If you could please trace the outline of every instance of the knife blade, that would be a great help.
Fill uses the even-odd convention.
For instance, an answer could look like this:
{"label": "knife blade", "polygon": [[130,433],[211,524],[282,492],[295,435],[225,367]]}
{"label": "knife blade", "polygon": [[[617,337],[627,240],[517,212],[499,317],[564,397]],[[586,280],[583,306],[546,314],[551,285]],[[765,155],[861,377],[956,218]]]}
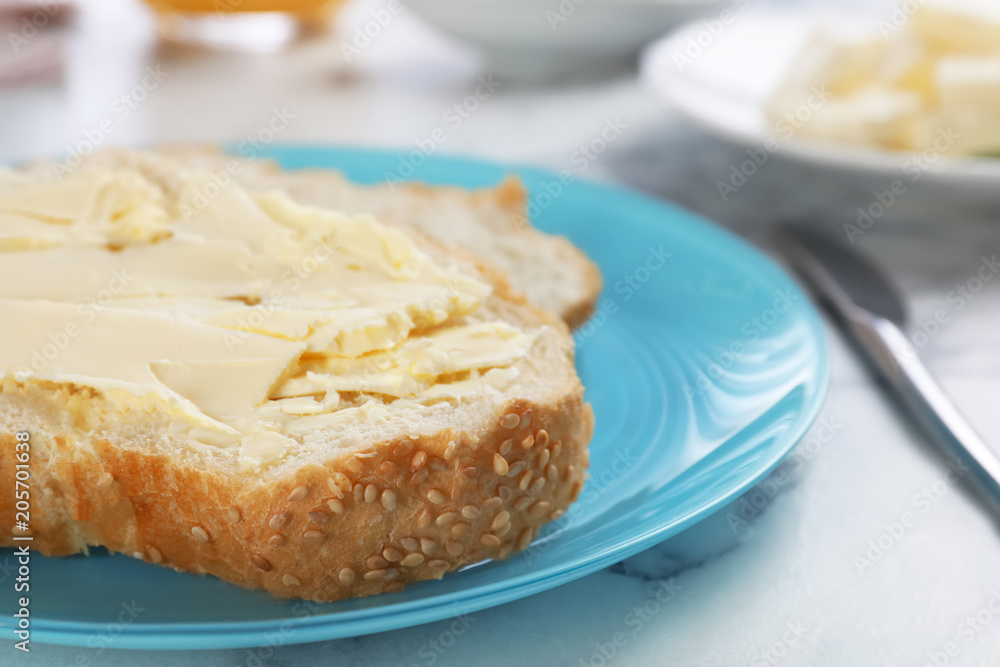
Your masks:
{"label": "knife blade", "polygon": [[868,259],[858,252],[819,232],[796,225],[783,224],[776,227],[775,238],[778,249],[831,312],[837,322],[851,337],[873,367],[887,382],[901,403],[947,455],[969,470],[968,478],[988,500],[995,512],[1000,511],[1000,459],[976,432],[944,392],[923,363],[904,332],[907,321],[906,308],[897,291],[887,277]]}

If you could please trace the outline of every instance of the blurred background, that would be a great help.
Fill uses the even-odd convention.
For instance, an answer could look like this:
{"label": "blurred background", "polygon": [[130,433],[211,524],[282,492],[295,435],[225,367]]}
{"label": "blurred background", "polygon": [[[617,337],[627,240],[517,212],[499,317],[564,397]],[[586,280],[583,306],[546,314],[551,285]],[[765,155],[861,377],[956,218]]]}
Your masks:
{"label": "blurred background", "polygon": [[[826,104],[831,120],[790,136],[792,148],[774,151],[742,182],[749,151],[762,149],[768,139],[787,140],[775,115],[811,94],[810,78],[877,78],[873,68],[921,72],[922,65],[907,66],[913,8],[931,3],[848,0],[293,0],[277,3],[266,0],[0,0],[0,161],[11,162],[44,155],[64,159],[106,144],[145,146],[181,141],[342,144],[403,149],[424,155],[450,153],[572,171],[575,176],[622,183],[685,206],[765,246],[769,226],[779,220],[802,219],[844,235],[902,174],[906,156],[886,144],[885,127],[902,126],[885,92],[854,105]],[[940,301],[935,290],[968,275],[980,260],[967,249],[994,242],[996,160],[968,160],[956,155],[960,167],[912,182],[864,235],[863,242],[910,292],[917,315]],[[816,47],[824,28],[845,17],[864,26],[865,39],[851,31],[833,50]],[[815,138],[835,147],[845,137],[867,151],[860,154],[794,148]],[[985,85],[971,104],[1000,92],[997,61],[986,62]],[[852,63],[861,73],[823,71],[823,61]],[[950,0],[960,7],[992,8],[992,0]],[[930,355],[949,343],[958,323],[936,339]],[[989,328],[976,322],[969,335],[985,337]],[[920,169],[931,176],[950,156]],[[915,85],[894,74],[893,85]],[[818,61],[812,72],[794,66]],[[279,5],[287,12],[260,12]],[[989,107],[987,122],[1000,116]]]}
{"label": "blurred background", "polygon": [[[872,198],[871,172],[840,170],[838,184],[849,189],[817,205],[822,196],[811,188],[829,169],[793,160],[790,171],[781,152],[733,198],[720,197],[718,183],[743,156],[743,146],[682,117],[675,100],[665,99],[663,84],[639,73],[640,52],[684,24],[693,27],[697,66],[708,64],[757,15],[836,12],[873,25],[897,5],[889,0],[0,0],[0,160],[13,161],[43,155],[59,157],[104,144],[150,145],[173,141],[238,141],[257,136],[277,114],[286,119],[273,142],[322,142],[465,154],[561,169],[577,158],[578,176],[612,179],[665,197],[753,236],[753,225],[776,214],[821,216],[833,220]],[[885,220],[954,214],[931,183],[893,208]],[[774,76],[754,68],[786,30],[752,43],[738,75],[745,82]],[[595,139],[610,121],[621,127],[599,156],[575,152]],[[683,42],[669,68],[673,74],[687,75]],[[968,208],[964,188],[949,186],[944,195]],[[717,114],[729,114],[728,104],[714,105]],[[675,98],[686,96],[675,89],[665,94]]]}
{"label": "blurred background", "polygon": [[[688,19],[750,8],[751,0],[530,0],[461,2],[450,0],[292,0],[277,3],[262,0],[78,0],[0,0],[4,45],[0,50],[0,158],[9,160],[39,155],[66,153],[108,118],[114,130],[100,133],[105,143],[144,144],[178,140],[233,140],[258,132],[278,106],[295,115],[279,140],[410,147],[440,125],[448,130],[440,151],[482,154],[501,159],[557,165],[580,143],[599,131],[606,117],[621,114],[628,127],[614,153],[626,144],[644,144],[649,130],[665,126],[669,110],[638,82],[636,57],[641,48]],[[444,118],[450,108],[465,103],[486,76],[495,83],[476,107]],[[753,9],[798,4],[787,0],[752,0]],[[276,6],[295,11],[284,14],[243,11]],[[849,7],[873,4],[841,0],[837,5]]]}
{"label": "blurred background", "polygon": [[[291,0],[75,0],[0,0],[0,163],[46,155],[64,159],[109,144],[150,146],[166,142],[320,143],[401,149],[420,155],[455,154],[570,171],[577,177],[615,182],[679,204],[737,232],[770,252],[769,227],[780,220],[806,221],[872,254],[902,288],[918,324],[945,307],[954,317],[919,352],[987,442],[1000,442],[996,403],[1000,366],[1000,289],[991,283],[954,311],[946,295],[975,276],[984,258],[1000,248],[996,195],[1000,174],[989,144],[933,149],[937,131],[952,122],[968,123],[962,138],[990,136],[1000,100],[1000,44],[986,19],[982,33],[936,20],[931,24],[959,36],[957,47],[913,33],[909,0]],[[921,531],[896,549],[896,567],[833,582],[827,572],[850,566],[850,558],[939,466],[914,452],[915,431],[900,419],[833,333],[833,386],[825,413],[848,424],[821,456],[793,481],[763,517],[740,535],[707,521],[708,548],[672,540],[617,567],[647,582],[683,571],[688,603],[663,615],[635,656],[660,656],[666,645],[689,664],[721,664],[712,653],[727,645],[731,664],[831,664],[915,664],[922,651],[906,649],[918,634],[933,645],[996,584],[995,534],[980,513],[950,496]],[[448,656],[457,665],[510,648],[501,630],[605,636],[595,603],[617,619],[644,598],[637,592],[606,586],[608,572],[485,613],[476,635]],[[414,648],[434,629],[416,629],[329,644],[358,662],[393,659],[399,646]],[[768,648],[796,607],[806,615],[825,661],[806,648],[779,660]],[[834,99],[786,134],[781,124],[832,78],[840,83]],[[951,664],[996,665],[1000,650],[995,626]],[[827,43],[797,17],[824,27],[844,19],[863,23],[873,38],[853,34]],[[944,57],[949,58],[949,104],[929,92]],[[977,5],[996,19],[995,0],[955,0],[957,6]],[[737,641],[724,645],[719,618]],[[299,657],[328,658],[303,646]],[[807,602],[824,591],[822,609]],[[735,559],[717,559],[739,545]],[[421,178],[416,159],[409,178]],[[553,622],[551,609],[568,615]]]}

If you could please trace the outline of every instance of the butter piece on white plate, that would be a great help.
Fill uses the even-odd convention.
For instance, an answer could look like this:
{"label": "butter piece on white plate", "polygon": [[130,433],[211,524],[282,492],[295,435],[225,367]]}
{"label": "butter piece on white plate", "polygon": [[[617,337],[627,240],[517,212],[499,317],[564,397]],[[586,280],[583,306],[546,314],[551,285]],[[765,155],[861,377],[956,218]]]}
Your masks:
{"label": "butter piece on white plate", "polygon": [[807,41],[808,46],[793,61],[782,83],[774,93],[769,104],[770,114],[781,116],[806,104],[815,86],[827,94],[838,95],[850,94],[869,81],[870,73],[876,68],[882,46],[876,38],[843,36],[826,30],[818,30]]}
{"label": "butter piece on white plate", "polygon": [[1000,4],[995,0],[925,0],[920,10],[915,13],[910,20],[913,32],[934,49],[946,54],[991,54],[1000,53]]}
{"label": "butter piece on white plate", "polygon": [[[779,127],[792,127],[808,135],[821,136],[828,130],[834,133],[826,138],[857,143],[873,142],[884,147],[905,144],[911,134],[909,119],[913,113],[913,100],[920,104],[933,100],[936,94],[933,59],[922,45],[906,36],[889,39],[821,30],[815,32],[768,105],[769,114]],[[893,128],[891,124],[904,121],[905,127]]]}
{"label": "butter piece on white plate", "polygon": [[920,95],[922,103],[929,106],[934,104],[937,96],[936,81],[936,63],[934,54],[929,51],[925,45],[907,35],[904,35],[885,41],[878,68],[874,72],[873,80],[899,91],[912,92]]}
{"label": "butter piece on white plate", "polygon": [[942,58],[938,63],[936,69],[936,87],[941,109],[947,113],[963,110],[992,111],[995,122],[1000,111],[1000,55],[988,57],[956,57]]}
{"label": "butter piece on white plate", "polygon": [[[921,148],[930,147],[939,152],[956,155],[973,155],[1000,154],[1000,125],[997,121],[997,111],[993,109],[983,109],[965,108],[929,116],[926,121],[922,142],[914,146]],[[946,141],[936,146],[932,143],[938,138],[942,138]]]}
{"label": "butter piece on white plate", "polygon": [[852,94],[830,99],[812,113],[811,117],[803,124],[800,130],[803,134],[851,144],[874,145],[890,148],[905,148],[910,146],[921,109],[920,95],[912,92],[899,91],[878,85],[870,85]]}

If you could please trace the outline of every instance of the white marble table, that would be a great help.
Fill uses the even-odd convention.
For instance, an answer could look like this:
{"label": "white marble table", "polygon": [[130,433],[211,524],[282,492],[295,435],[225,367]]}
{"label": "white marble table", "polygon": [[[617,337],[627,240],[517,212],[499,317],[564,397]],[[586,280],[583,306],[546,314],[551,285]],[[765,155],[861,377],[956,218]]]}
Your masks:
{"label": "white marble table", "polygon": [[[594,665],[1000,665],[1000,541],[996,526],[960,488],[945,483],[945,466],[875,385],[833,331],[833,382],[821,422],[782,469],[788,474],[761,486],[755,499],[763,507],[734,529],[729,517],[743,508],[739,501],[697,527],[615,567],[542,594],[450,621],[354,639],[278,648],[271,656],[254,651],[136,653],[35,645],[27,664],[179,665]],[[478,63],[404,13],[347,68],[335,40],[303,46],[279,57],[196,56],[153,49],[147,19],[128,3],[107,1],[106,9],[86,12],[64,84],[39,84],[0,92],[0,160],[61,152],[111,117],[110,143],[152,143],[170,140],[237,140],[257,132],[278,106],[296,116],[277,140],[408,147],[441,124],[443,112],[474,89]],[[563,169],[577,146],[593,138],[610,118],[625,124],[624,132],[582,174],[625,184],[692,208],[766,247],[766,227],[777,218],[808,217],[836,229],[879,185],[800,169],[775,158],[726,203],[720,200],[715,185],[742,153],[671,116],[639,87],[633,71],[625,69],[607,78],[533,89],[505,83],[439,145],[439,150]],[[999,207],[972,209],[947,193],[915,190],[860,241],[902,284],[918,319],[945,308],[950,319],[921,349],[929,364],[987,440],[1000,444],[1000,333],[1000,279],[958,305],[947,294],[973,276],[984,257],[1000,251]],[[122,119],[114,100],[141,81],[146,64],[159,63],[168,74]],[[346,20],[345,30],[368,11],[363,4]],[[5,648],[0,664],[19,664]],[[913,515],[910,527],[897,528],[905,513]]]}

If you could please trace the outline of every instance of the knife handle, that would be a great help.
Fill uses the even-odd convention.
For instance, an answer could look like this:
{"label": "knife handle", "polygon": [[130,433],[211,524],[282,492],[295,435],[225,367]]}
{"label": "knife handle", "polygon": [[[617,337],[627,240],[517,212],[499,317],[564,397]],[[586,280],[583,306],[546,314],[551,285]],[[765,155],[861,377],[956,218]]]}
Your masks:
{"label": "knife handle", "polygon": [[1000,459],[980,437],[943,391],[916,354],[912,345],[898,327],[887,319],[866,313],[860,317],[851,317],[850,324],[854,333],[882,374],[927,432],[955,459],[968,468],[981,490],[1000,508]]}

